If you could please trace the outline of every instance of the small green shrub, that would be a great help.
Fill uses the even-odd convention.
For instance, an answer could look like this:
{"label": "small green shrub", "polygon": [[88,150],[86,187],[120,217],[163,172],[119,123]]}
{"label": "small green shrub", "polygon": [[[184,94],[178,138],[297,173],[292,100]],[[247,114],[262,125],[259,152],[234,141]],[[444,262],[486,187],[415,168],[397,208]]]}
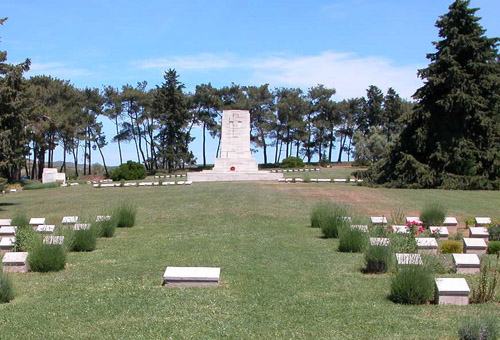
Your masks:
{"label": "small green shrub", "polygon": [[472,293],[471,302],[476,303],[485,303],[494,300],[496,295],[496,290],[500,276],[500,270],[499,265],[500,253],[498,253],[496,257],[496,265],[492,266],[491,261],[488,257],[482,257],[480,275],[477,287],[472,289]]}
{"label": "small green shrub", "polygon": [[11,225],[14,226],[22,227],[29,226],[29,220],[25,212],[17,212],[11,221]]}
{"label": "small green shrub", "polygon": [[488,229],[489,233],[489,241],[500,241],[500,226],[493,226]]}
{"label": "small green shrub", "polygon": [[488,250],[487,248],[488,254],[495,254],[500,253],[500,241],[490,241],[488,244]]}
{"label": "small green shrub", "polygon": [[14,292],[12,283],[7,275],[3,274],[0,270],[0,303],[6,303],[10,301],[14,298]]}
{"label": "small green shrub", "polygon": [[71,251],[80,252],[86,252],[93,251],[96,247],[98,232],[94,226],[90,228],[85,230],[77,230],[73,231],[71,239],[70,246]]}
{"label": "small green shrub", "polygon": [[129,180],[133,180],[144,179],[146,176],[146,169],[143,164],[131,161],[127,161],[127,163],[121,165],[112,172],[110,176],[113,181]]}
{"label": "small green shrub", "polygon": [[458,232],[454,234],[450,234],[448,237],[448,240],[458,241],[462,242],[463,240],[463,235],[460,233]]}
{"label": "small green shrub", "polygon": [[493,318],[494,317],[489,316],[482,320],[474,318],[468,318],[463,321],[458,330],[458,336],[460,340],[494,340],[499,338],[498,321]]}
{"label": "small green shrub", "polygon": [[366,248],[364,256],[365,263],[365,267],[364,271],[367,273],[385,273],[391,269],[394,261],[394,257],[390,246],[370,246]]}
{"label": "small green shrub", "polygon": [[333,204],[325,203],[321,203],[314,206],[311,216],[311,226],[314,227],[320,228],[324,238],[337,238],[339,230],[342,226],[346,226],[350,223],[343,218],[351,215],[348,209],[345,205]]}
{"label": "small green shrub", "polygon": [[420,219],[425,226],[435,225],[439,226],[443,223],[446,217],[446,210],[441,205],[437,204],[427,204],[424,208],[420,214]]}
{"label": "small green shrub", "polygon": [[122,202],[114,211],[112,217],[116,222],[116,227],[120,228],[127,227],[134,227],[135,223],[137,211],[136,207],[130,202]]}
{"label": "small green shrub", "polygon": [[368,233],[362,231],[358,229],[352,229],[348,226],[342,226],[339,230],[339,252],[345,252],[358,253],[364,251],[367,245],[368,241]]}
{"label": "small green shrub", "polygon": [[393,302],[405,304],[425,304],[433,298],[434,292],[434,281],[432,277],[428,272],[426,267],[421,265],[405,265],[400,268],[396,274],[392,277],[391,284],[390,295],[389,297]]}
{"label": "small green shrub", "polygon": [[287,157],[281,162],[280,167],[281,168],[302,168],[304,167],[304,163],[303,162],[300,158],[296,157]]}
{"label": "small green shrub", "polygon": [[16,233],[14,251],[21,252],[28,252],[33,248],[34,244],[38,239],[38,236],[35,230],[34,230],[28,225],[24,225],[17,228]]}
{"label": "small green shrub", "polygon": [[451,257],[445,255],[421,254],[422,260],[424,264],[428,269],[429,272],[435,274],[447,274],[454,272],[453,262],[452,264]]}
{"label": "small green shrub", "polygon": [[112,218],[109,220],[105,220],[97,222],[93,225],[98,232],[99,237],[104,237],[109,238],[114,236],[117,223],[116,218]]}
{"label": "small green shrub", "polygon": [[304,183],[310,183],[311,181],[311,175],[309,173],[305,173],[303,177]]}
{"label": "small green shrub", "polygon": [[466,228],[474,227],[475,223],[475,218],[471,217],[473,218],[469,218],[465,219]]}
{"label": "small green shrub", "polygon": [[62,245],[56,245],[44,244],[40,238],[33,246],[31,250],[28,255],[28,259],[27,259],[30,269],[35,272],[53,272],[62,270],[65,266],[66,262],[66,248]]}
{"label": "small green shrub", "polygon": [[35,190],[51,188],[55,188],[60,187],[61,183],[59,182],[42,183],[38,181],[26,180],[23,186],[23,190]]}
{"label": "small green shrub", "polygon": [[462,253],[463,249],[463,247],[462,243],[458,241],[449,240],[442,242],[440,249],[440,253],[445,254]]}
{"label": "small green shrub", "polygon": [[418,247],[416,242],[412,234],[394,233],[388,235],[389,237],[393,251],[396,253],[418,253]]}
{"label": "small green shrub", "polygon": [[390,224],[395,225],[405,225],[406,223],[405,215],[404,211],[400,208],[398,208],[391,213],[391,217]]}
{"label": "small green shrub", "polygon": [[311,214],[311,227],[314,228],[321,228],[323,224],[324,225],[330,223],[333,219],[333,212],[331,204],[327,203],[318,203],[313,206]]}

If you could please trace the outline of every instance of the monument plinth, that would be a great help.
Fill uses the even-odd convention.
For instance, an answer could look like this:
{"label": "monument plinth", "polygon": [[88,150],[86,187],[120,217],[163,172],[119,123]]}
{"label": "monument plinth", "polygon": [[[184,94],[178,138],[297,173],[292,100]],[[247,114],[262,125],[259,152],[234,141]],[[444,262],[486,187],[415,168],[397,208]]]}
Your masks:
{"label": "monument plinth", "polygon": [[220,158],[216,158],[213,170],[205,170],[201,172],[188,173],[188,179],[194,182],[213,181],[248,181],[271,180],[276,180],[284,176],[280,173],[272,173],[268,171],[259,171],[257,164],[251,155],[250,146],[250,113],[246,110],[223,110],[221,140],[221,154]]}

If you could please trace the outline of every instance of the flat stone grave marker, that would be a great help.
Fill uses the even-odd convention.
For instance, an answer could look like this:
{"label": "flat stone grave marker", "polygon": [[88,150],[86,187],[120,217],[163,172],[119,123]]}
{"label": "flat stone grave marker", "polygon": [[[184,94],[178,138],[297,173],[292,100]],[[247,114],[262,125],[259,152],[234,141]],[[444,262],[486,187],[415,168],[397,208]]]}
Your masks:
{"label": "flat stone grave marker", "polygon": [[417,244],[419,254],[420,253],[429,254],[433,254],[437,255],[438,253],[438,244],[435,238],[429,237],[431,238],[417,238],[415,239]]}
{"label": "flat stone grave marker", "polygon": [[317,184],[318,180],[319,179],[313,179],[315,178],[311,179],[310,178],[310,182],[316,182]]}
{"label": "flat stone grave marker", "polygon": [[393,225],[391,228],[394,233],[401,233],[408,234],[410,232],[409,228],[405,225]]}
{"label": "flat stone grave marker", "polygon": [[448,227],[432,226],[428,228],[430,229],[431,234],[435,233],[439,234],[438,240],[439,239],[441,240],[448,239],[449,235]]}
{"label": "flat stone grave marker", "polygon": [[62,245],[64,241],[64,236],[45,236],[43,240],[43,244],[52,245]]}
{"label": "flat stone grave marker", "polygon": [[10,226],[11,224],[11,219],[0,219],[0,227],[6,226]]}
{"label": "flat stone grave marker", "polygon": [[163,285],[170,286],[214,286],[218,285],[220,274],[220,268],[212,267],[174,267],[168,266],[165,271],[163,277]]}
{"label": "flat stone grave marker", "polygon": [[17,189],[13,188],[14,189],[10,189],[11,194],[12,193],[16,193],[17,191]]}
{"label": "flat stone grave marker", "polygon": [[0,251],[2,254],[12,250],[15,244],[15,237],[2,237],[0,241]]}
{"label": "flat stone grave marker", "polygon": [[389,246],[390,244],[390,239],[388,238],[370,238],[370,245],[373,246]]}
{"label": "flat stone grave marker", "polygon": [[406,222],[409,223],[415,222],[416,223],[419,225],[422,225],[422,222],[419,217],[406,217]]}
{"label": "flat stone grave marker", "polygon": [[457,226],[458,224],[458,222],[456,218],[454,217],[446,217],[443,223],[443,226]]}
{"label": "flat stone grave marker", "polygon": [[0,228],[0,237],[4,237],[15,236],[16,230],[17,232],[17,227],[15,226],[3,226],[1,227]]}
{"label": "flat stone grave marker", "polygon": [[62,224],[74,224],[78,222],[78,216],[64,216],[62,219]]}
{"label": "flat stone grave marker", "polygon": [[44,218],[31,218],[29,222],[30,225],[34,226],[41,225],[45,224],[45,220],[47,219]]}
{"label": "flat stone grave marker", "polygon": [[435,278],[436,290],[436,303],[440,305],[469,305],[469,300],[470,288],[467,282],[464,278]]}
{"label": "flat stone grave marker", "polygon": [[351,222],[352,221],[352,217],[348,216],[342,216],[341,219],[342,217],[343,221],[347,222]]}
{"label": "flat stone grave marker", "polygon": [[91,224],[83,223],[78,223],[73,226],[73,230],[77,231],[82,230],[89,230],[91,226]]}
{"label": "flat stone grave marker", "polygon": [[139,186],[153,186],[153,183],[151,182],[143,182],[139,183]]}
{"label": "flat stone grave marker", "polygon": [[368,225],[350,225],[350,228],[354,230],[354,229],[359,230],[363,232],[368,232],[369,230],[369,229]]}
{"label": "flat stone grave marker", "polygon": [[108,221],[111,220],[111,216],[97,216],[96,218],[96,222]]}
{"label": "flat stone grave marker", "polygon": [[36,229],[36,231],[41,233],[44,234],[48,234],[53,233],[55,229],[55,225],[38,225]]}
{"label": "flat stone grave marker", "polygon": [[487,246],[485,241],[481,238],[464,238],[463,241],[463,247],[464,253],[469,254],[486,254]]}
{"label": "flat stone grave marker", "polygon": [[455,268],[457,273],[462,274],[469,274],[476,273],[480,272],[480,257],[476,254],[453,254],[453,260]]}
{"label": "flat stone grave marker", "polygon": [[400,265],[423,265],[423,262],[420,254],[412,254],[400,253],[396,253],[397,264]]}
{"label": "flat stone grave marker", "polygon": [[480,238],[484,239],[486,243],[488,243],[489,235],[488,229],[484,227],[470,227],[469,230],[469,237],[472,238]]}
{"label": "flat stone grave marker", "polygon": [[331,179],[327,179],[321,178],[316,181],[320,182],[331,182]]}
{"label": "flat stone grave marker", "polygon": [[475,217],[475,221],[476,227],[478,227],[490,224],[492,223],[490,217]]}
{"label": "flat stone grave marker", "polygon": [[24,273],[28,271],[27,260],[28,252],[6,252],[2,259],[3,271],[5,273]]}
{"label": "flat stone grave marker", "polygon": [[372,224],[387,224],[387,220],[386,217],[371,217],[371,220]]}
{"label": "flat stone grave marker", "polygon": [[185,181],[179,181],[178,180],[177,185],[184,185],[185,183]]}
{"label": "flat stone grave marker", "polygon": [[336,178],[332,181],[335,182],[339,183],[346,182],[347,182],[347,179],[344,178],[340,179]]}
{"label": "flat stone grave marker", "polygon": [[296,178],[295,181],[298,182],[304,182],[304,179],[300,178]]}

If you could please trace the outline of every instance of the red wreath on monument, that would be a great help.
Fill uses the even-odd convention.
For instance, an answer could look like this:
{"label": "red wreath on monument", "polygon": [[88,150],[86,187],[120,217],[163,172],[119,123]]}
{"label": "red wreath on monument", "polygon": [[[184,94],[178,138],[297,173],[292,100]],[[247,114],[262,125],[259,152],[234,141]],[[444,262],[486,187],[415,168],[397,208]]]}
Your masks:
{"label": "red wreath on monument", "polygon": [[233,165],[230,169],[230,171],[235,171],[235,167]]}

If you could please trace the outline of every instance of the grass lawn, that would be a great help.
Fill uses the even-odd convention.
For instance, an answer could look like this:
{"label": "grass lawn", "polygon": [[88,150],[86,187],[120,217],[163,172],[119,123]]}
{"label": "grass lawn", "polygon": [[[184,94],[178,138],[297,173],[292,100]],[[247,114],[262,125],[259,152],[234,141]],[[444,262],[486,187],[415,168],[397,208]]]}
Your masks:
{"label": "grass lawn", "polygon": [[[464,318],[487,314],[500,316],[499,304],[473,305],[463,307],[430,305],[420,306],[397,305],[387,299],[390,275],[365,275],[359,270],[363,265],[363,255],[337,252],[338,240],[320,239],[320,231],[309,227],[310,208],[315,202],[326,201],[348,202],[360,215],[387,214],[399,207],[414,214],[427,202],[440,201],[460,219],[477,215],[500,217],[500,192],[464,192],[456,191],[371,189],[350,184],[274,183],[196,183],[189,186],[110,188],[95,189],[88,185],[21,192],[0,197],[0,218],[10,218],[18,211],[25,211],[29,217],[47,217],[47,223],[60,221],[63,215],[93,216],[105,213],[121,200],[133,201],[138,208],[137,225],[131,229],[119,229],[113,239],[99,239],[96,251],[88,253],[69,253],[67,268],[59,273],[12,274],[17,296],[10,304],[0,304],[0,339],[46,339],[183,339],[244,338],[377,339],[455,339],[458,325]],[[198,288],[161,288],[162,274],[167,266],[217,266],[221,268],[221,286]],[[467,276],[469,283],[475,284],[477,276]]]}

